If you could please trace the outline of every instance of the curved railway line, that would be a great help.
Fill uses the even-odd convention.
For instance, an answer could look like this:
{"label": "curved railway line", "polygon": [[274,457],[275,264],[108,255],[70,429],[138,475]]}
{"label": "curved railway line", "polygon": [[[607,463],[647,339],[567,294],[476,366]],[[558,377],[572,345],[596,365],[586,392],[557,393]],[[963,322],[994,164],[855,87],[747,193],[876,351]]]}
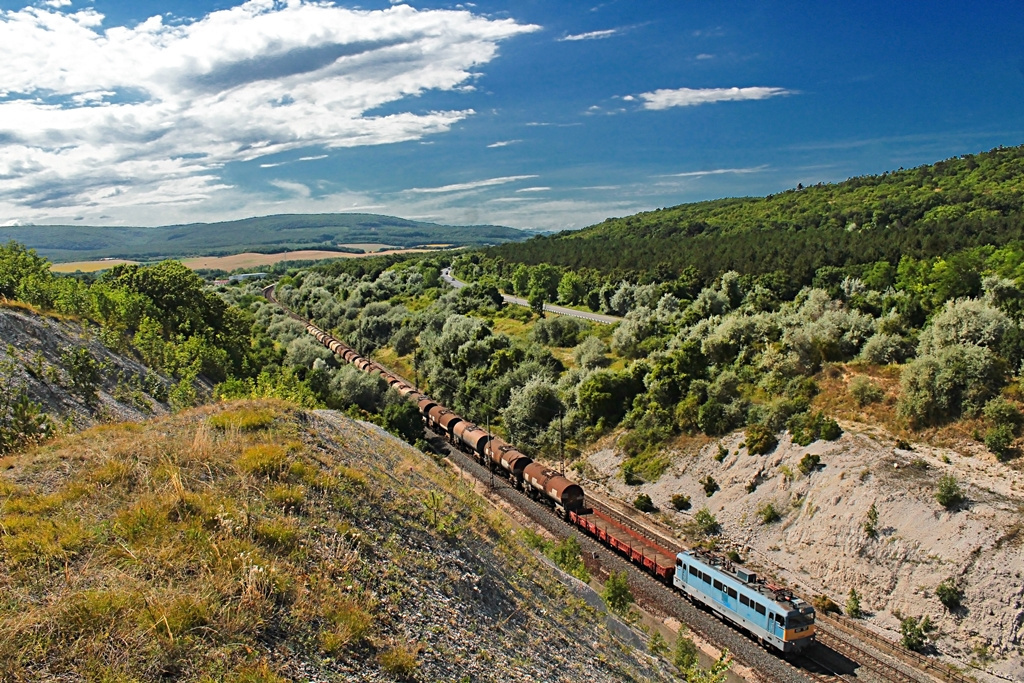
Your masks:
{"label": "curved railway line", "polygon": [[[669,534],[659,531],[648,519],[639,520],[632,514],[587,497],[594,519],[613,532],[606,535],[590,527],[564,503],[565,515],[553,514],[552,501],[538,502],[538,498],[553,498],[556,506],[570,488],[547,491],[547,485],[576,487],[582,504],[583,490],[554,471],[537,464],[526,466],[546,480],[540,485],[515,487],[510,480],[494,476],[493,463],[500,463],[507,450],[513,459],[522,455],[500,439],[480,442],[479,450],[486,458],[470,457],[452,445],[453,428],[461,418],[426,398],[410,383],[374,361],[362,357],[280,304],[273,295],[273,284],[264,289],[264,296],[307,326],[307,330],[344,360],[366,372],[383,376],[408,399],[419,403],[429,430],[454,464],[483,483],[494,483],[493,493],[559,540],[577,534],[586,563],[606,575],[611,571],[626,571],[636,601],[656,613],[675,618],[718,648],[730,650],[735,659],[754,670],[764,681],[782,683],[810,681],[893,681],[897,683],[931,683],[937,680],[957,682],[971,679],[937,669],[938,679],[900,659],[899,667],[870,652],[850,630],[822,619],[817,622],[817,642],[785,659],[755,642],[698,603],[687,600],[665,580],[665,562],[674,567],[676,555],[684,549]],[[463,421],[460,429],[470,433],[484,430]],[[432,418],[427,415],[428,405],[441,410]],[[901,654],[889,643],[888,653]],[[481,458],[492,463],[490,467],[481,464]],[[513,467],[501,462],[509,472]]]}

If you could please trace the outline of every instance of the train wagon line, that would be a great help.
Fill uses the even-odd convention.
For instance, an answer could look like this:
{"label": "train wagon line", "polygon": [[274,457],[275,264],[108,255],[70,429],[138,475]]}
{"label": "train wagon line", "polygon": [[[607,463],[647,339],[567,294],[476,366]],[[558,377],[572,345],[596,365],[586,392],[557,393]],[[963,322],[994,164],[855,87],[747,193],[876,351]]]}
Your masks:
{"label": "train wagon line", "polygon": [[365,357],[318,327],[294,314],[275,299],[272,285],[262,290],[268,300],[282,307],[289,316],[304,323],[308,332],[340,358],[366,373],[379,376],[404,397],[415,404],[427,427],[494,472],[501,472],[515,487],[534,499],[546,504],[583,532],[617,552],[690,600],[705,606],[776,651],[786,653],[800,650],[814,639],[814,609],[782,586],[774,585],[719,556],[695,550],[676,552],[641,530],[633,528],[620,514],[594,500],[588,501],[584,489],[561,473],[535,461],[505,441],[448,409],[387,368]]}

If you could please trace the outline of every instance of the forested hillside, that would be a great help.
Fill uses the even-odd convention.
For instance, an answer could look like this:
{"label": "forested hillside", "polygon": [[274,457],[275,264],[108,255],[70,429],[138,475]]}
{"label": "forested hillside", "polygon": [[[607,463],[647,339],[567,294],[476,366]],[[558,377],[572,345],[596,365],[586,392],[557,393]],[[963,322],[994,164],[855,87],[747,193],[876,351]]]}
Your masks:
{"label": "forested hillside", "polygon": [[[1024,147],[1009,147],[952,159],[917,168],[855,178],[840,183],[802,187],[762,198],[724,199],[683,205],[610,220],[583,230],[532,239],[513,248],[499,246],[486,251],[489,257],[533,265],[545,263],[577,269],[590,268],[622,278],[669,280],[690,267],[703,285],[729,269],[753,276],[776,272],[800,285],[809,284],[822,267],[837,267],[858,275],[858,267],[884,260],[895,267],[903,256],[918,259],[950,257],[975,247],[1004,245],[1021,239],[1024,202]],[[952,267],[969,272],[971,265],[954,259]]]}
{"label": "forested hillside", "polygon": [[496,226],[447,226],[373,214],[300,214],[257,217],[227,222],[156,227],[31,226],[0,228],[0,242],[13,240],[35,250],[42,256],[59,262],[112,257],[142,260],[235,254],[246,251],[273,253],[301,249],[344,250],[346,244],[383,244],[400,247],[411,247],[436,244],[482,246],[524,239],[529,234],[512,228]]}

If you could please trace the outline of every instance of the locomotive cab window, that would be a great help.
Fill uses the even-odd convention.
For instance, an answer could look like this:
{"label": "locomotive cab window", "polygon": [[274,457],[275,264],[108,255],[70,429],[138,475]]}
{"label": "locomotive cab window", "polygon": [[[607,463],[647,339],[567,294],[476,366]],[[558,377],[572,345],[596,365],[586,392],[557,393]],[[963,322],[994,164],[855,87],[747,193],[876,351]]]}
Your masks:
{"label": "locomotive cab window", "polygon": [[690,565],[689,570],[689,574],[695,577],[699,577],[701,575],[700,574],[696,568]]}
{"label": "locomotive cab window", "polygon": [[763,615],[767,614],[766,613],[766,608],[762,605],[758,603],[754,602],[754,607],[757,613]]}

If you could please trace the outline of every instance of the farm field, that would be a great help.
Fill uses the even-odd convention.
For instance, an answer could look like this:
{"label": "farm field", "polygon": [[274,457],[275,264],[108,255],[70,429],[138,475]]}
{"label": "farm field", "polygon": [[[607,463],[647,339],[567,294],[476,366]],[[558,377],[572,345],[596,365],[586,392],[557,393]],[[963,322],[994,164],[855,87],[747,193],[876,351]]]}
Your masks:
{"label": "farm field", "polygon": [[[383,254],[427,252],[432,249],[390,249],[383,251],[370,251],[370,248],[380,248],[387,245],[353,244],[344,246],[367,249],[367,253],[350,253],[322,250],[303,250],[270,254],[248,252],[222,257],[201,257],[181,259],[182,263],[193,270],[202,269],[216,269],[228,271],[240,268],[268,265],[288,261],[322,260],[337,258],[356,258]],[[80,261],[52,264],[51,270],[58,273],[95,272],[121,264],[138,262],[124,259]]]}
{"label": "farm field", "polygon": [[52,264],[50,271],[61,273],[88,272],[95,272],[107,269],[117,265],[123,264],[138,263],[135,261],[120,259],[103,259],[99,260],[82,261]]}

